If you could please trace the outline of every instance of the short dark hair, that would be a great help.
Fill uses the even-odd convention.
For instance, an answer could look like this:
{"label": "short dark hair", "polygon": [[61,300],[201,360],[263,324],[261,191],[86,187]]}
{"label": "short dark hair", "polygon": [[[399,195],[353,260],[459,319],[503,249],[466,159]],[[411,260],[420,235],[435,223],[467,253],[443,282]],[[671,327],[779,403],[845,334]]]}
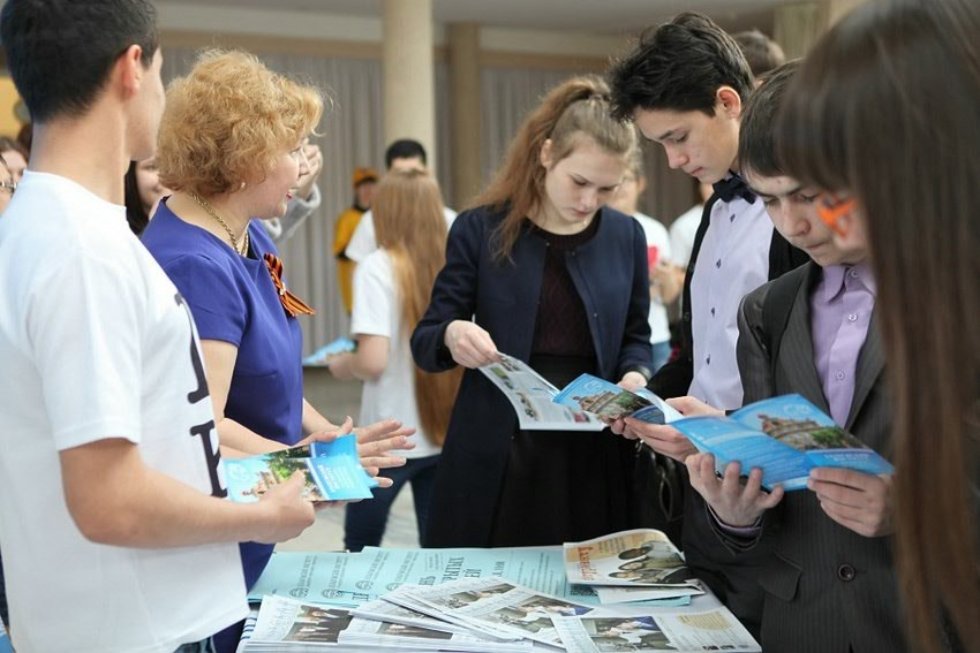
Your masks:
{"label": "short dark hair", "polygon": [[722,86],[732,86],[744,101],[752,90],[752,75],[744,56],[734,40],[708,17],[697,13],[687,12],[679,15],[669,22],[645,31],[633,51],[627,56],[614,64],[609,73],[613,115],[619,119],[630,119],[635,109],[688,111],[699,110],[710,116],[714,116],[715,92]]}
{"label": "short dark hair", "polygon": [[757,78],[770,71],[782,65],[786,62],[785,54],[779,44],[774,41],[757,29],[734,33],[733,38],[739,46],[749,65],[753,76]]}
{"label": "short dark hair", "polygon": [[409,139],[399,139],[390,144],[385,153],[385,164],[387,169],[391,168],[394,159],[403,159],[418,158],[422,161],[423,165],[427,165],[427,154],[425,149],[422,144],[415,140]]}
{"label": "short dark hair", "polygon": [[744,106],[741,119],[738,152],[738,160],[740,168],[762,176],[771,177],[785,175],[784,169],[778,158],[775,137],[775,124],[783,98],[790,83],[800,66],[799,60],[794,60],[775,69],[762,78],[761,84],[752,94]]}
{"label": "short dark hair", "polygon": [[89,108],[104,85],[112,67],[122,53],[133,44],[141,46],[143,66],[149,65],[158,47],[155,9],[148,0],[7,0],[0,15],[0,37],[6,50],[8,67],[16,87],[35,122],[42,122],[59,115],[79,116]]}

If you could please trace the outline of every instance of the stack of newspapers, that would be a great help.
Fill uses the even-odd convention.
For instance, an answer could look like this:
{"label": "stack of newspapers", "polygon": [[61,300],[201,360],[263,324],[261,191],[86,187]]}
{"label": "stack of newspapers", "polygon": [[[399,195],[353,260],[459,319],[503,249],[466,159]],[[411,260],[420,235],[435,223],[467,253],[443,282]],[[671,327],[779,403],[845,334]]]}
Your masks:
{"label": "stack of newspapers", "polygon": [[[762,650],[735,617],[704,587],[688,577],[676,549],[660,531],[638,529],[561,547],[534,547],[509,549],[369,550],[355,554],[276,554],[249,599],[262,601],[259,611],[248,620],[238,652],[347,650],[462,651],[561,651],[589,653],[619,651],[712,651],[753,652]],[[608,590],[611,600],[601,598]]]}

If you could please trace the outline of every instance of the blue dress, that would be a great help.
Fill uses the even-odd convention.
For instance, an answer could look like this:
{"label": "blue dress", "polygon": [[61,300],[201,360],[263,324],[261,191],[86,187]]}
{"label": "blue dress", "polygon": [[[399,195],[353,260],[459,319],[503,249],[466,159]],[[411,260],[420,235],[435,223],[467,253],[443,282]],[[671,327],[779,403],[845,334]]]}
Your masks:
{"label": "blue dress", "polygon": [[[264,253],[277,253],[275,246],[259,224],[249,225],[250,248],[249,257],[241,257],[226,243],[207,231],[178,218],[163,201],[141,240],[171,279],[190,308],[201,340],[220,340],[235,345],[238,350],[224,415],[260,435],[291,446],[302,438],[302,334],[297,320],[285,313],[263,258]],[[270,559],[274,546],[249,542],[240,545],[247,588],[252,587]]]}

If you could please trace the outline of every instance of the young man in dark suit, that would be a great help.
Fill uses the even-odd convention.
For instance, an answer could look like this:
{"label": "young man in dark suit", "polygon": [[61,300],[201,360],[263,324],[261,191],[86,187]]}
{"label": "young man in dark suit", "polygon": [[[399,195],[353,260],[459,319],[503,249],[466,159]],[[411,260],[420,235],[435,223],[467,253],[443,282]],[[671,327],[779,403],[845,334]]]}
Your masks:
{"label": "young man in dark suit", "polygon": [[[785,494],[780,487],[768,495],[760,489],[761,470],[752,469],[743,485],[739,464],[731,463],[719,479],[712,455],[695,453],[686,459],[691,483],[710,506],[711,536],[723,547],[716,561],[733,569],[755,571],[761,602],[761,638],[764,651],[814,651],[889,652],[906,650],[891,556],[891,478],[843,469],[821,468],[812,471],[807,490]],[[746,181],[766,205],[776,229],[791,243],[805,251],[813,261],[745,296],[739,311],[738,361],[746,403],[788,393],[802,394],[869,446],[886,454],[891,430],[891,416],[884,386],[882,349],[874,314],[876,285],[869,268],[867,243],[851,214],[828,226],[818,214],[822,193],[786,176],[775,157],[771,132],[779,102],[797,66],[791,63],[774,71],[747,104],[739,153]]]}
{"label": "young man in dark suit", "polygon": [[[663,146],[670,166],[714,186],[697,232],[683,290],[682,339],[681,354],[658,371],[647,386],[661,397],[691,396],[725,410],[742,406],[742,387],[736,356],[738,302],[750,291],[807,261],[775,231],[763,205],[739,177],[738,147],[743,105],[753,88],[752,73],[736,41],[708,18],[696,13],[684,13],[642,36],[636,48],[609,72],[614,115],[633,120],[644,137]],[[614,430],[632,438],[641,436],[659,454],[656,472],[672,490],[670,500],[662,500],[664,516],[653,515],[647,522],[659,522],[672,538],[678,538],[679,505],[683,505],[682,545],[689,565],[700,573],[737,614],[751,614],[755,608],[739,609],[742,598],[724,577],[711,578],[711,554],[701,552],[701,532],[707,530],[704,507],[697,494],[686,489],[687,481],[668,458],[682,459],[690,444],[674,429],[646,427],[637,432],[629,421],[613,425]]]}

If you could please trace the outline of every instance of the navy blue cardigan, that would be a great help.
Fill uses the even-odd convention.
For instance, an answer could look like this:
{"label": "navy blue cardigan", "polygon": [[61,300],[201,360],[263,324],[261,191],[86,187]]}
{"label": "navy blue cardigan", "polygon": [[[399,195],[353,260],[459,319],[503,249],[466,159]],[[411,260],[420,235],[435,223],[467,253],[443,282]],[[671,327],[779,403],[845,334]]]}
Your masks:
{"label": "navy blue cardigan", "polygon": [[[411,349],[416,362],[421,369],[434,373],[456,366],[444,344],[444,333],[450,321],[471,319],[488,331],[499,351],[529,361],[541,289],[547,242],[525,226],[512,249],[510,260],[499,261],[495,258],[493,233],[505,214],[479,208],[459,214],[449,234],[445,266],[435,281],[430,305],[411,336]],[[477,370],[465,371],[446,438],[423,543],[427,546],[487,546],[491,532],[494,511],[505,470],[511,439],[518,427],[517,417],[505,397]],[[591,240],[566,254],[567,268],[585,307],[597,360],[598,375],[615,382],[632,367],[650,365],[649,288],[645,237],[639,224],[633,219],[604,206],[596,235]]]}

